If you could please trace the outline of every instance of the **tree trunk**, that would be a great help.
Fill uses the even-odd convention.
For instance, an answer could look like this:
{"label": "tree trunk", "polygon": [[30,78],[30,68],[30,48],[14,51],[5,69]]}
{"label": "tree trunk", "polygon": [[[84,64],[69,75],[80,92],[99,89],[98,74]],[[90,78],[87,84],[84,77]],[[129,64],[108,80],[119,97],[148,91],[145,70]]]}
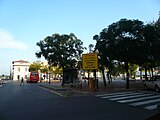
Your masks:
{"label": "tree trunk", "polygon": [[109,72],[110,81],[112,82],[112,76]]}
{"label": "tree trunk", "polygon": [[142,81],[142,70],[140,70],[140,78]]}
{"label": "tree trunk", "polygon": [[106,81],[105,74],[104,73],[104,69],[100,70],[102,71],[103,81],[105,88],[107,86]]}
{"label": "tree trunk", "polygon": [[95,85],[95,91],[98,91],[98,80],[96,76],[96,70],[94,70],[94,77],[95,83],[94,81]]}
{"label": "tree trunk", "polygon": [[152,76],[150,77],[153,77],[153,67],[151,67],[151,74]]}
{"label": "tree trunk", "polygon": [[90,71],[88,69],[88,87],[89,85],[90,75]]}
{"label": "tree trunk", "polygon": [[148,80],[147,73],[147,67],[145,65],[144,69],[145,67],[145,80]]}
{"label": "tree trunk", "polygon": [[62,86],[64,86],[64,66],[62,66],[63,76],[62,82]]}
{"label": "tree trunk", "polygon": [[110,79],[109,70],[107,73],[108,84],[110,84]]}
{"label": "tree trunk", "polygon": [[126,89],[129,89],[129,73],[128,68],[129,70],[128,62],[129,61],[125,62],[125,66],[126,74]]}

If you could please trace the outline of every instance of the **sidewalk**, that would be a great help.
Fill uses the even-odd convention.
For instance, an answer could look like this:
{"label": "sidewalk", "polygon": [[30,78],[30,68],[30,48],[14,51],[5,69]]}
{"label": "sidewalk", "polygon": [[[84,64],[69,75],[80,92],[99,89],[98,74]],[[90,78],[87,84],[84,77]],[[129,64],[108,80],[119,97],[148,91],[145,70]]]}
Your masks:
{"label": "sidewalk", "polygon": [[98,91],[93,90],[93,89],[91,90],[88,85],[88,82],[82,82],[82,86],[74,86],[66,85],[62,86],[60,81],[55,81],[53,80],[50,84],[48,83],[39,83],[40,85],[40,87],[50,90],[54,91],[54,93],[56,93],[61,96],[65,97],[72,96],[77,96],[92,95],[96,94],[105,93],[121,91],[126,91],[137,90],[141,90],[143,89],[143,85],[142,81],[138,80],[130,80],[130,82],[129,89],[126,89],[126,81],[124,80],[113,80],[109,85],[108,82],[106,87],[105,88],[102,81],[100,81],[98,87]]}

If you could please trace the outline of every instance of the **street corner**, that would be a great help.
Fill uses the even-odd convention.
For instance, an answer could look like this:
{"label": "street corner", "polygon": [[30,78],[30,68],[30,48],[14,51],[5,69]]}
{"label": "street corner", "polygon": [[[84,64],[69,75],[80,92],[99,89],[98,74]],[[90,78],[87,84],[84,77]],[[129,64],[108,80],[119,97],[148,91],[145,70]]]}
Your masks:
{"label": "street corner", "polygon": [[44,84],[42,85],[43,84],[39,85],[40,87],[48,91],[58,95],[62,97],[68,97],[81,96],[85,96],[93,94],[90,92],[88,92],[80,90],[74,89],[70,87],[66,87],[60,86],[50,85]]}
{"label": "street corner", "polygon": [[63,97],[65,97],[66,91],[68,91],[68,89],[66,88],[64,88],[60,86],[51,85],[47,84],[41,84],[38,86],[45,90],[60,96]]}

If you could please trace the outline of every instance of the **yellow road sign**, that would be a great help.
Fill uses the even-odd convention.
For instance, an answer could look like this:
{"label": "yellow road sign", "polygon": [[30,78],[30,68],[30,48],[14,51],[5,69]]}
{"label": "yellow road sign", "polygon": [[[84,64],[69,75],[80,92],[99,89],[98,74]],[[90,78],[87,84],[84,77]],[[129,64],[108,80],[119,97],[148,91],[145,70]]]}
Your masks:
{"label": "yellow road sign", "polygon": [[93,70],[98,69],[98,57],[97,53],[92,53],[88,54],[82,54],[82,69],[87,70]]}

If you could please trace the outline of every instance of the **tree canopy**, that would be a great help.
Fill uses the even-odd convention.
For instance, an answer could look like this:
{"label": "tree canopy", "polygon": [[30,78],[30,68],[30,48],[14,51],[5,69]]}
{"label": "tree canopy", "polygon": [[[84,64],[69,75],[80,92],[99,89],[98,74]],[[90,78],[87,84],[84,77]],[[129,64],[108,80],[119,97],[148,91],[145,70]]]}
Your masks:
{"label": "tree canopy", "polygon": [[83,42],[79,39],[72,33],[68,35],[64,34],[61,35],[57,34],[53,34],[52,36],[48,36],[43,40],[41,40],[35,45],[39,46],[40,50],[41,51],[36,52],[36,55],[39,59],[42,56],[47,60],[50,65],[54,66],[58,66],[64,68],[72,68],[76,67],[77,63],[77,61],[81,59],[81,54],[83,53],[84,47],[82,46],[83,44]]}
{"label": "tree canopy", "polygon": [[160,38],[159,19],[157,22],[151,23],[145,25],[142,21],[136,20],[135,20],[122,19],[117,22],[113,23],[106,28],[105,27],[99,35],[96,35],[92,38],[97,41],[95,48],[98,52],[100,64],[101,68],[106,67],[110,68],[112,61],[117,61],[123,63],[124,61],[124,66],[128,77],[129,73],[129,63],[132,64],[136,64],[141,66],[154,67],[159,64],[160,58],[160,46],[159,48],[160,42]]}
{"label": "tree canopy", "polygon": [[41,66],[40,61],[35,61],[37,62],[33,62],[29,67],[29,71],[31,72],[34,72],[40,70]]}

